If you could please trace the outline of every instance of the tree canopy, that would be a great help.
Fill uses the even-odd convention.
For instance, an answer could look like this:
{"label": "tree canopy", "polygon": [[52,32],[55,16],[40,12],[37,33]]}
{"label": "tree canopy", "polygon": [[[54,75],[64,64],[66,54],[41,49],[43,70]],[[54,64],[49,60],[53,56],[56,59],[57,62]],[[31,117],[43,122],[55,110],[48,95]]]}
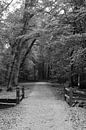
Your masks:
{"label": "tree canopy", "polygon": [[[4,1],[0,1],[0,54],[1,52],[0,61],[0,69],[2,76],[1,83],[5,82],[7,86],[8,90],[11,86],[19,84],[18,83],[18,79],[23,75],[27,75],[28,78],[30,78],[30,74],[38,79],[40,79],[39,78],[44,79],[46,76],[46,79],[55,79],[62,82],[63,81],[68,80],[69,77],[71,64],[74,64],[76,72],[81,72],[82,70],[86,65],[85,59],[86,49],[85,41],[86,39],[86,25],[85,27],[86,21],[86,2],[83,0],[21,0],[23,1],[17,0],[19,1],[14,2],[14,0],[8,1],[2,0]],[[16,6],[18,2],[19,6]],[[37,78],[37,75],[39,75],[38,78]]]}

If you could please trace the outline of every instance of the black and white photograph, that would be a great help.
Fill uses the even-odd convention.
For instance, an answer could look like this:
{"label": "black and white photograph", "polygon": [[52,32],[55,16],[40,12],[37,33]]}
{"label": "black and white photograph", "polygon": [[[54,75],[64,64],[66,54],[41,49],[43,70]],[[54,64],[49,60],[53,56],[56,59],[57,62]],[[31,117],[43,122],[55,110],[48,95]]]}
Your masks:
{"label": "black and white photograph", "polygon": [[0,130],[86,130],[86,0],[0,0]]}

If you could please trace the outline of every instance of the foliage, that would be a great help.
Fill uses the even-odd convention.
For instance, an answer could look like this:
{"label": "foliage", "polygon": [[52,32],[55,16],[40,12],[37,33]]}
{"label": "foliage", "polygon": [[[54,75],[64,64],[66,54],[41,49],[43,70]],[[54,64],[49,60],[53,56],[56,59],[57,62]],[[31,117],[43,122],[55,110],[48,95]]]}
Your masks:
{"label": "foliage", "polygon": [[0,13],[0,48],[1,52],[0,65],[0,71],[4,70],[5,73],[7,73],[7,77],[3,75],[3,82],[6,78],[5,82],[9,81],[9,86],[13,85],[12,84],[12,83],[17,84],[18,82],[18,77],[24,76],[25,75],[29,78],[28,74],[33,76],[34,78],[34,68],[35,66],[37,73],[41,76],[38,76],[42,78],[46,77],[48,79],[56,79],[57,81],[62,80],[66,81],[69,77],[71,64],[74,64],[74,68],[75,67],[77,72],[81,72],[82,70],[86,65],[85,59],[86,51],[86,2],[81,0],[77,1],[71,0],[38,0],[39,1],[34,0],[30,1],[31,0],[24,0],[26,1],[22,1],[20,8],[14,9],[13,13],[9,11],[9,6],[5,6],[9,4],[0,2],[0,10],[6,13],[4,9],[8,9],[7,15],[6,19],[3,19],[3,13]]}

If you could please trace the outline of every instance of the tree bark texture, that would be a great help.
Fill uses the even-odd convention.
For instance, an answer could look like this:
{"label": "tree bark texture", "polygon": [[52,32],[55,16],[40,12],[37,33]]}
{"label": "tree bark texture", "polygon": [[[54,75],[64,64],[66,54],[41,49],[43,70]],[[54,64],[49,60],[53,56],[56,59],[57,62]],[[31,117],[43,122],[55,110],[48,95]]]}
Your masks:
{"label": "tree bark texture", "polygon": [[[27,41],[30,39],[23,40],[23,41],[22,43],[22,39],[18,39],[15,44],[14,47],[16,48],[14,54],[14,58],[12,63],[11,66],[9,77],[7,88],[8,89],[12,87],[12,80],[14,76],[15,85],[16,84],[17,86],[18,82],[18,80],[19,70],[22,62],[22,65],[25,60],[27,55],[30,51],[33,45],[36,40],[36,39],[33,40],[29,48],[25,50],[27,51],[26,52],[23,58],[23,59],[22,61],[21,57],[23,46],[27,44],[28,47]],[[33,16],[33,14],[31,14],[28,12],[28,8],[33,6],[35,0],[30,1],[32,0],[25,0],[25,6],[23,18],[23,27],[21,33],[20,31],[20,36],[23,35],[25,35],[27,31],[27,28],[29,28],[28,24],[30,20]],[[15,72],[15,76],[14,74]]]}

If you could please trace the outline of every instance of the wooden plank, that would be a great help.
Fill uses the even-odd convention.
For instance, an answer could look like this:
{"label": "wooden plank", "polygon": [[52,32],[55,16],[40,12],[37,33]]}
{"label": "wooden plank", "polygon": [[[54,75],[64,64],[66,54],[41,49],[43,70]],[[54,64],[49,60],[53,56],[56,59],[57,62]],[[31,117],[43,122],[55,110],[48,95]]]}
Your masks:
{"label": "wooden plank", "polygon": [[86,92],[77,90],[75,90],[74,93],[82,94],[86,94]]}
{"label": "wooden plank", "polygon": [[65,90],[70,91],[70,89],[69,88],[65,88]]}
{"label": "wooden plank", "polygon": [[1,102],[6,103],[16,103],[16,99],[0,99],[0,104]]}
{"label": "wooden plank", "polygon": [[78,100],[86,100],[86,98],[77,97],[73,97],[73,99]]}
{"label": "wooden plank", "polygon": [[0,102],[0,105],[11,105],[9,106],[13,105],[16,105],[16,103],[12,103]]}
{"label": "wooden plank", "polygon": [[65,93],[65,97],[69,99],[71,98],[66,94]]}
{"label": "wooden plank", "polygon": [[85,98],[86,100],[86,95],[78,94],[73,94],[74,97]]}

